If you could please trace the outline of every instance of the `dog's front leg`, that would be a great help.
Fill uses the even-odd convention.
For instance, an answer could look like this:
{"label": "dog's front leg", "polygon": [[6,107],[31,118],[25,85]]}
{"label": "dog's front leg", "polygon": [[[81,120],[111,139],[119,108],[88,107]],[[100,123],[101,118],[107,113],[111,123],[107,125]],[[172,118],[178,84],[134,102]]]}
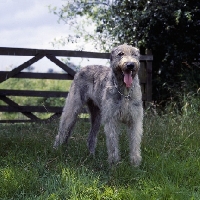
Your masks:
{"label": "dog's front leg", "polygon": [[108,160],[111,165],[115,163],[119,162],[120,158],[119,151],[119,135],[117,131],[117,123],[114,119],[110,119],[110,120],[106,122],[104,128],[106,136],[106,140],[108,155]]}
{"label": "dog's front leg", "polygon": [[141,139],[143,130],[142,126],[142,120],[136,120],[128,129],[129,138],[130,152],[130,159],[131,163],[135,165],[136,167],[140,165],[141,161],[142,160],[140,146],[141,148]]}

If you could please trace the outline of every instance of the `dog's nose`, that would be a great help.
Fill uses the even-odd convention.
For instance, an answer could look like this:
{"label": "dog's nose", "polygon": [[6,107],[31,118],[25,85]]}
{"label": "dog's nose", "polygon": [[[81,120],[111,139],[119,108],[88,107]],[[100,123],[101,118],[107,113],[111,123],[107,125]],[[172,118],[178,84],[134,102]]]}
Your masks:
{"label": "dog's nose", "polygon": [[135,64],[132,62],[128,62],[127,65],[126,65],[128,70],[133,70],[135,68]]}

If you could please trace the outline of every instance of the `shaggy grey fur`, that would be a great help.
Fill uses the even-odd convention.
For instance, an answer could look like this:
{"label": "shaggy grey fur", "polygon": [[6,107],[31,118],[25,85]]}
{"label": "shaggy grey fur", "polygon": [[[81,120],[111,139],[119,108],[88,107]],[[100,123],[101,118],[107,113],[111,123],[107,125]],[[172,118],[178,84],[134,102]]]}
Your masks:
{"label": "shaggy grey fur", "polygon": [[108,153],[108,160],[110,164],[116,163],[120,160],[119,145],[119,122],[125,123],[127,126],[127,132],[129,137],[130,155],[130,161],[136,166],[140,165],[141,159],[140,145],[143,129],[143,118],[142,95],[138,77],[139,64],[139,50],[136,48],[125,44],[117,47],[112,50],[110,59],[111,63],[111,67],[107,67],[99,65],[83,67],[75,76],[70,91],[65,104],[61,118],[58,134],[55,139],[54,148],[56,148],[64,142],[66,142],[70,136],[72,129],[75,124],[77,117],[80,112],[82,107],[86,104],[88,108],[91,118],[91,128],[89,134],[88,140],[87,140],[90,153],[94,154],[97,141],[97,135],[101,122],[104,126],[104,130],[106,135],[106,141]]}

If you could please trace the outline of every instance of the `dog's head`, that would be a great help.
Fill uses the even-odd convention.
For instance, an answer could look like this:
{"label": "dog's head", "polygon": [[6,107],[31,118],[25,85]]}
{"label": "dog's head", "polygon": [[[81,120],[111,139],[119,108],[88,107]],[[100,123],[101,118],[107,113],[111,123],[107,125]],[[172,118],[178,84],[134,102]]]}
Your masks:
{"label": "dog's head", "polygon": [[134,77],[138,72],[140,64],[139,60],[140,54],[138,49],[129,45],[125,44],[119,46],[114,48],[111,52],[111,58],[110,56],[111,66],[112,68],[115,73],[123,73],[124,77],[124,82],[126,85],[126,87],[131,87],[133,80]]}

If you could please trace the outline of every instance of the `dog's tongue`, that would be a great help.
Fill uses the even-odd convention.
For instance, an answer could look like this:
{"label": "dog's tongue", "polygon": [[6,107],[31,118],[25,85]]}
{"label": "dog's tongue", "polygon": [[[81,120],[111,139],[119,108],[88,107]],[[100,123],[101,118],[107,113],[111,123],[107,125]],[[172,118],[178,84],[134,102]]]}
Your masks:
{"label": "dog's tongue", "polygon": [[131,77],[131,73],[124,72],[124,81],[126,85],[126,87],[129,87],[127,88],[131,87],[133,80],[132,75]]}

